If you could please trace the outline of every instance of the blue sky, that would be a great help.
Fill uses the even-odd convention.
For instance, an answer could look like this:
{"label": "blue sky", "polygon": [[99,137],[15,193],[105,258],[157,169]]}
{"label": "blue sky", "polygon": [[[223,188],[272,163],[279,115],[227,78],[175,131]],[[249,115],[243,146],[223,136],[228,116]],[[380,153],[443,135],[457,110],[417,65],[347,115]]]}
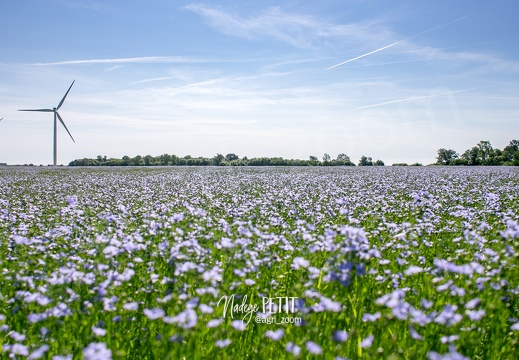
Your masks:
{"label": "blue sky", "polygon": [[516,20],[519,4],[515,1],[383,1],[357,0],[291,1],[172,1],[21,0],[1,2],[2,30],[0,37],[0,119],[0,162],[46,164],[52,163],[52,114],[20,112],[16,109],[56,107],[74,78],[76,82],[60,112],[77,143],[73,143],[61,126],[58,131],[58,163],[68,164],[73,159],[103,155],[110,157],[168,154],[202,156],[233,152],[240,156],[279,156],[304,159],[329,153],[333,157],[346,152],[356,163],[362,154],[387,162],[434,162],[438,147],[451,148],[461,152],[485,139],[500,149],[519,136],[519,25]]}

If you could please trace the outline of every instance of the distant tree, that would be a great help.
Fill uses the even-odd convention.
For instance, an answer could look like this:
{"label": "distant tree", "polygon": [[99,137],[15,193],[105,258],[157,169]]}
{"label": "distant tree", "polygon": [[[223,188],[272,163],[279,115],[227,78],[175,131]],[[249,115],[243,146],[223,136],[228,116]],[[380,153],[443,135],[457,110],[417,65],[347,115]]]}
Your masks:
{"label": "distant tree", "polygon": [[323,161],[327,166],[330,161],[331,163],[331,158],[329,154],[327,153],[326,152],[323,156]]}
{"label": "distant tree", "polygon": [[172,165],[172,156],[168,154],[164,154],[159,156],[159,161],[160,165],[164,166],[171,165]]}
{"label": "distant tree", "polygon": [[144,166],[145,164],[144,160],[141,155],[138,155],[132,159],[132,162],[134,166]]}
{"label": "distant tree", "polygon": [[232,153],[230,153],[225,156],[225,160],[228,162],[230,162],[234,160],[238,160],[239,158],[236,154]]}
{"label": "distant tree", "polygon": [[261,158],[253,158],[248,161],[249,165],[254,166],[266,166],[270,165],[270,158],[263,157]]}
{"label": "distant tree", "polygon": [[360,160],[359,161],[358,166],[373,166],[373,162],[371,157],[367,157],[363,155],[362,155]]}
{"label": "distant tree", "polygon": [[[473,166],[480,165],[519,165],[519,140],[512,140],[507,147],[502,150],[501,149],[493,148],[489,141],[481,141],[475,146],[467,150],[460,156],[452,150],[440,149],[438,151],[437,164],[452,165],[469,165]],[[517,158],[516,162],[513,161]]]}
{"label": "distant tree", "polygon": [[505,159],[507,165],[519,165],[519,140],[511,140],[508,146],[505,147],[503,151],[503,156]]}
{"label": "distant tree", "polygon": [[343,153],[342,153],[338,155],[336,160],[335,161],[335,165],[341,166],[342,165],[351,166],[355,166],[355,165],[351,160],[349,156]]}
{"label": "distant tree", "polygon": [[438,156],[437,157],[437,164],[442,165],[450,165],[454,159],[458,159],[459,155],[455,150],[442,148],[437,151]]}
{"label": "distant tree", "polygon": [[233,160],[228,164],[231,166],[244,166],[244,163],[239,159],[235,159]]}
{"label": "distant tree", "polygon": [[213,163],[211,158],[202,158],[200,164],[200,165],[207,166],[212,165]]}
{"label": "distant tree", "polygon": [[343,153],[342,153],[338,155],[336,160],[338,161],[345,162],[349,162],[351,161],[349,156]]}
{"label": "distant tree", "polygon": [[477,144],[478,157],[480,164],[485,165],[493,165],[492,162],[494,155],[494,150],[492,146],[489,141],[479,141],[481,142]]}
{"label": "distant tree", "polygon": [[151,166],[155,165],[154,158],[154,157],[150,155],[146,155],[145,157],[144,155],[144,162],[145,166]]}
{"label": "distant tree", "polygon": [[478,154],[478,148],[476,147],[472,147],[471,149],[467,149],[461,156],[462,159],[465,160],[467,165],[481,165]]}
{"label": "distant tree", "polygon": [[217,155],[212,159],[213,161],[213,165],[218,166],[220,166],[223,161],[225,160],[225,157],[221,154],[217,153]]}
{"label": "distant tree", "polygon": [[123,160],[118,158],[109,158],[105,163],[105,165],[110,166],[125,166]]}
{"label": "distant tree", "polygon": [[318,161],[318,158],[315,156],[309,156],[310,161]]}
{"label": "distant tree", "polygon": [[490,165],[503,165],[506,163],[506,159],[504,153],[501,149],[495,148],[493,151],[493,153],[490,160]]}
{"label": "distant tree", "polygon": [[385,166],[384,162],[381,160],[376,160],[374,164],[374,166]]}
{"label": "distant tree", "polygon": [[129,156],[125,155],[124,157],[123,155],[122,162],[123,166],[127,166],[130,165],[131,161],[131,158]]}
{"label": "distant tree", "polygon": [[458,158],[452,160],[450,164],[451,165],[459,166],[461,165],[466,166],[464,165],[469,165],[468,162],[467,158],[463,155]]}

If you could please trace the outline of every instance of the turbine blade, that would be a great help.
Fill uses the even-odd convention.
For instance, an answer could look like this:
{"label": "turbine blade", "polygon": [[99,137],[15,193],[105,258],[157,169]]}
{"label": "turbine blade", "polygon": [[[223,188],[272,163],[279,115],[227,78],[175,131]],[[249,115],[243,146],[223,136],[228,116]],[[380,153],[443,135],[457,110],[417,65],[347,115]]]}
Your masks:
{"label": "turbine blade", "polygon": [[66,130],[73,141],[75,144],[75,141],[67,127],[58,112],[56,112],[56,114],[59,120]]}
{"label": "turbine blade", "polygon": [[5,118],[0,118],[0,122],[1,121]]}
{"label": "turbine blade", "polygon": [[66,93],[58,105],[56,109],[56,110],[60,109],[60,108],[63,104],[68,94],[75,82],[75,79],[70,86]]}
{"label": "turbine blade", "polygon": [[17,110],[20,111],[25,111],[42,112],[53,112],[53,109],[23,109],[21,110]]}

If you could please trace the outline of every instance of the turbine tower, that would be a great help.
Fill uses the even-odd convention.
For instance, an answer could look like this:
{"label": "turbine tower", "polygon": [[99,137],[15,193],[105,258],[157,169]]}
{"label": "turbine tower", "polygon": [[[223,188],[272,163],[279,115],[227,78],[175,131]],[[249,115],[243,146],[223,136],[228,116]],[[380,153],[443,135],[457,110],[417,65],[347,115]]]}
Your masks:
{"label": "turbine tower", "polygon": [[75,82],[74,80],[64,96],[57,106],[52,109],[33,109],[17,110],[20,111],[45,112],[54,112],[54,128],[53,151],[53,165],[57,167],[57,120],[59,120],[66,130],[74,143],[75,141],[71,134],[60,115],[59,115],[58,111],[63,104],[68,94]]}

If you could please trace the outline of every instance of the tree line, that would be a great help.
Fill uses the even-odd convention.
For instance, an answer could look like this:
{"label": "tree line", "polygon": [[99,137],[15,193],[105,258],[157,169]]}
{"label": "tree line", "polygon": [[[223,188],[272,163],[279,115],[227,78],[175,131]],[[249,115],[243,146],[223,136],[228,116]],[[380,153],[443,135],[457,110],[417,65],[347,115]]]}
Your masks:
{"label": "tree line", "polygon": [[[292,159],[285,159],[281,157],[259,157],[249,158],[245,156],[241,158],[232,152],[224,156],[218,153],[213,158],[201,157],[193,157],[189,155],[182,157],[170,154],[165,154],[157,156],[148,155],[144,156],[138,155],[132,158],[128,156],[124,156],[121,158],[108,158],[100,155],[95,158],[86,158],[74,160],[69,163],[69,166],[355,166],[348,155],[344,154],[339,154],[336,159],[332,159],[330,155],[325,153],[321,161],[317,156],[310,156],[308,160]],[[383,160],[373,160],[372,158],[363,155],[359,161],[357,166],[384,166]]]}
{"label": "tree line", "polygon": [[[203,157],[193,157],[189,155],[182,157],[171,154],[165,154],[157,156],[148,155],[144,156],[138,155],[134,157],[124,156],[120,158],[108,158],[100,155],[95,158],[84,158],[71,161],[68,166],[355,166],[348,155],[341,153],[333,160],[329,154],[325,153],[321,160],[316,156],[309,156],[308,160],[294,159],[285,159],[281,157],[259,157],[249,158],[245,156],[241,158],[233,153],[223,155],[218,153],[213,158]],[[437,151],[436,165],[466,165],[470,166],[481,165],[500,165],[519,166],[519,140],[511,140],[508,146],[503,149],[493,148],[489,141],[481,141],[475,146],[460,154],[454,150],[442,148]],[[385,166],[384,162],[363,155],[358,161],[357,166]],[[407,166],[407,163],[396,163],[392,166]],[[419,163],[415,163],[410,166],[423,166]]]}
{"label": "tree line", "polygon": [[461,155],[454,150],[442,148],[438,150],[437,155],[438,153],[436,164],[441,165],[470,165],[468,166],[484,165],[488,166],[493,165],[500,165],[519,166],[519,140],[511,140],[508,146],[503,149],[493,148],[489,141],[481,141],[475,146],[467,150]]}

